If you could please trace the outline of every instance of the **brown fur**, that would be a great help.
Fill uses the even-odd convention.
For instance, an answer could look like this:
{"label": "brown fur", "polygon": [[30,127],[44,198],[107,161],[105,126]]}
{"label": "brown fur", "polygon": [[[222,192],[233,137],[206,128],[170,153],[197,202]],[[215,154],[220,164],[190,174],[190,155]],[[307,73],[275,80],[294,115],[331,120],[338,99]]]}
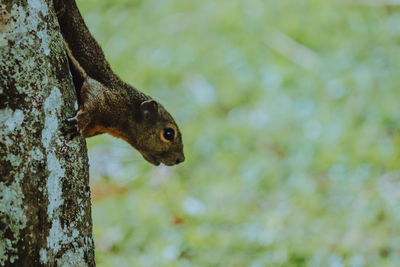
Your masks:
{"label": "brown fur", "polygon": [[[183,147],[181,133],[173,118],[161,104],[121,80],[114,74],[105,58],[104,53],[87,28],[74,0],[53,0],[70,63],[71,70],[77,90],[79,103],[79,110],[74,119],[76,121],[78,130],[88,138],[97,134],[108,133],[126,141],[141,153],[146,160],[156,165],[163,163],[167,165],[173,165],[184,161]],[[172,127],[176,132],[174,140],[165,143],[160,136],[165,128]]]}

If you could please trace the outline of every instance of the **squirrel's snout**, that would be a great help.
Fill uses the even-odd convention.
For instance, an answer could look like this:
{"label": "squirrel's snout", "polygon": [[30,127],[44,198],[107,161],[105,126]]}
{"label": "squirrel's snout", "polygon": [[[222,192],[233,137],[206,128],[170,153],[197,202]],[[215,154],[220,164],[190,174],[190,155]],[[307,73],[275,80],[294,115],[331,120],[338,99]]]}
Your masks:
{"label": "squirrel's snout", "polygon": [[185,159],[184,155],[182,154],[181,156],[180,154],[176,160],[175,164],[178,164],[184,161]]}

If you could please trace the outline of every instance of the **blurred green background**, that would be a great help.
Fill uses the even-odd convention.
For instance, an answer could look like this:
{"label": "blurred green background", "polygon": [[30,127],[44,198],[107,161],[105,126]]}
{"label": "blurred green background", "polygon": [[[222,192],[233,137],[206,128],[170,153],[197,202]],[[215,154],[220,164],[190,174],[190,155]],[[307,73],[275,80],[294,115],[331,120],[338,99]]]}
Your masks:
{"label": "blurred green background", "polygon": [[327,266],[331,267],[352,266],[400,266],[400,138],[399,134],[400,124],[400,9],[395,1],[385,6],[382,1],[368,1],[278,0],[218,0],[187,1],[181,0],[79,0],[78,4],[90,29],[103,48],[115,72],[124,80],[160,101],[175,117],[181,128],[185,145],[186,162],[175,167],[153,167],[128,145],[107,135],[88,139],[89,146],[96,258],[98,266]]}

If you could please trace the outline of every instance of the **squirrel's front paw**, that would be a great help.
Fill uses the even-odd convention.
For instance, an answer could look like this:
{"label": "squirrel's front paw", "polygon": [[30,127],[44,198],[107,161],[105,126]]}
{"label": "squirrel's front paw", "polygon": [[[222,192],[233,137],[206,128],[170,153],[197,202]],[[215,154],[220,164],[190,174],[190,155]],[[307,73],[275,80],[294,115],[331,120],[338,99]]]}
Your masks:
{"label": "squirrel's front paw", "polygon": [[64,125],[62,129],[63,129],[64,134],[72,139],[80,135],[86,135],[86,129],[90,122],[90,117],[88,112],[81,110],[79,110],[75,116],[64,121]]}
{"label": "squirrel's front paw", "polygon": [[81,131],[79,129],[78,125],[78,121],[77,116],[70,118],[63,121],[63,125],[62,130],[63,134],[71,140],[80,135],[81,135]]}

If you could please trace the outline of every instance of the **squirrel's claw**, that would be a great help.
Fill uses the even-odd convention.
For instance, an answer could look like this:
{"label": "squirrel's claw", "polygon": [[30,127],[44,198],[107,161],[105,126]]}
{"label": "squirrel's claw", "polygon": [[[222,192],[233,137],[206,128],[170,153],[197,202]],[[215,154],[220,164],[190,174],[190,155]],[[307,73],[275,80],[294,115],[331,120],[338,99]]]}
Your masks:
{"label": "squirrel's claw", "polygon": [[88,113],[85,111],[79,110],[75,116],[64,121],[63,131],[65,135],[70,137],[70,139],[72,139],[80,135],[85,135],[85,133],[86,129],[90,122],[90,118]]}
{"label": "squirrel's claw", "polygon": [[81,135],[81,132],[78,127],[78,123],[77,116],[71,118],[69,118],[63,121],[63,125],[62,130],[63,134],[69,138],[71,140],[80,135]]}

